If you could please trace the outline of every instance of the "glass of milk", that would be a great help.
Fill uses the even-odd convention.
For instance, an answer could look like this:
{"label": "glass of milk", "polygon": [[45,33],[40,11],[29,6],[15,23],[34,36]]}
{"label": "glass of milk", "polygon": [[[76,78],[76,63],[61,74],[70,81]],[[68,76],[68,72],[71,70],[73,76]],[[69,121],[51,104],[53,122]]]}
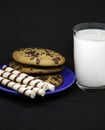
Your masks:
{"label": "glass of milk", "polygon": [[105,24],[103,23],[89,22],[91,23],[81,23],[77,25],[73,28],[74,48],[74,62],[76,79],[78,87],[83,90],[88,89],[104,89],[105,87]]}

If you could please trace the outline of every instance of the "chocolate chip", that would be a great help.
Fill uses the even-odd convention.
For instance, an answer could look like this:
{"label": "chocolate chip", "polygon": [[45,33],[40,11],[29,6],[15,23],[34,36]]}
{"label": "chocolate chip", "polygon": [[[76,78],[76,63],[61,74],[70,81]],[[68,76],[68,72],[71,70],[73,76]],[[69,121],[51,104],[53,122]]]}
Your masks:
{"label": "chocolate chip", "polygon": [[29,49],[29,50],[26,51],[25,54],[26,57],[30,57],[30,60],[33,60],[34,58],[39,56],[39,53],[37,51]]}
{"label": "chocolate chip", "polygon": [[57,64],[58,64],[60,60],[60,58],[58,57],[52,59],[56,65]]}
{"label": "chocolate chip", "polygon": [[39,53],[37,52],[33,55],[36,57],[40,56],[39,55]]}
{"label": "chocolate chip", "polygon": [[39,65],[40,61],[40,59],[36,59],[36,64]]}
{"label": "chocolate chip", "polygon": [[40,76],[39,78],[44,81],[48,80],[47,79],[47,76]]}
{"label": "chocolate chip", "polygon": [[35,53],[35,51],[31,50],[29,50],[24,53],[27,54],[29,57],[31,55],[32,57]]}
{"label": "chocolate chip", "polygon": [[33,60],[34,58],[35,57],[31,57],[30,60]]}
{"label": "chocolate chip", "polygon": [[46,53],[45,54],[51,57],[55,56],[53,55],[55,54],[51,54],[51,51],[46,49],[45,50]]}

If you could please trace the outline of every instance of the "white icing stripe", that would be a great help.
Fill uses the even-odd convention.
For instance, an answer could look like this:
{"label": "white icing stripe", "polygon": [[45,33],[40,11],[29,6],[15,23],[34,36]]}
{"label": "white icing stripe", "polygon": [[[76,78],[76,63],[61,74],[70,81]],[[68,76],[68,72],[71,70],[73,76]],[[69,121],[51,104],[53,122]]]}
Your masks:
{"label": "white icing stripe", "polygon": [[[18,77],[17,76],[16,81],[20,83],[23,78],[24,77]],[[12,74],[12,76],[13,76],[13,75]]]}
{"label": "white icing stripe", "polygon": [[47,85],[47,89],[51,91],[54,91],[55,90],[55,86],[52,84],[45,82],[45,85]]}
{"label": "white icing stripe", "polygon": [[[8,79],[13,80],[14,81],[17,76],[18,75],[13,75],[11,74]],[[7,78],[6,76],[5,78]],[[3,76],[4,78],[4,75]]]}
{"label": "white icing stripe", "polygon": [[[24,79],[22,83],[28,85],[28,82],[31,80],[27,78],[22,77],[24,78],[22,79]],[[30,84],[29,83],[29,85],[30,85]]]}
{"label": "white icing stripe", "polygon": [[8,86],[12,86],[11,87],[16,83],[14,82],[9,82]]}
{"label": "white icing stripe", "polygon": [[[27,76],[27,74],[21,73],[20,72],[19,76],[23,77]],[[15,73],[14,72],[14,74],[15,74]]]}

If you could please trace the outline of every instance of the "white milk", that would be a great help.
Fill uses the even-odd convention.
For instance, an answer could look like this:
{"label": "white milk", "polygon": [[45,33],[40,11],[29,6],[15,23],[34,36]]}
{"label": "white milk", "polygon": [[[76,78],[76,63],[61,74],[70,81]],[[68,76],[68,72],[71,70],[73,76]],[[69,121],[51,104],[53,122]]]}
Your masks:
{"label": "white milk", "polygon": [[94,87],[105,86],[105,31],[100,29],[86,29],[77,32],[74,37],[74,52],[75,70],[76,76],[78,83],[85,86]]}

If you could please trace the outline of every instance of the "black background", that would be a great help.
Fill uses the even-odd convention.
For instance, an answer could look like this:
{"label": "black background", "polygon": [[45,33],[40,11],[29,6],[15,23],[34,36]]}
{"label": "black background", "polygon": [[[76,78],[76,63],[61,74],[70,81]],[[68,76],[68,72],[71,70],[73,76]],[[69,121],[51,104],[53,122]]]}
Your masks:
{"label": "black background", "polygon": [[[73,0],[47,1],[43,0],[43,1],[38,0],[36,1],[22,1],[6,2],[0,3],[0,64],[6,64],[13,58],[11,57],[13,50],[24,47],[44,47],[53,49],[62,53],[66,58],[66,64],[70,69],[74,71],[73,56],[73,34],[72,30],[75,25],[82,22],[105,22],[105,9],[104,5],[101,1],[95,2],[97,1],[77,1]],[[78,130],[76,129],[83,130],[105,130],[105,91],[88,91],[84,92],[81,90],[75,84],[68,89],[62,92],[55,95],[50,95],[43,98],[37,97],[33,100],[29,99],[25,97],[21,97],[1,92],[0,90],[0,130],[6,130],[10,129],[20,130],[27,129],[25,130],[32,129],[37,129],[56,130],[54,129],[63,130]]]}

